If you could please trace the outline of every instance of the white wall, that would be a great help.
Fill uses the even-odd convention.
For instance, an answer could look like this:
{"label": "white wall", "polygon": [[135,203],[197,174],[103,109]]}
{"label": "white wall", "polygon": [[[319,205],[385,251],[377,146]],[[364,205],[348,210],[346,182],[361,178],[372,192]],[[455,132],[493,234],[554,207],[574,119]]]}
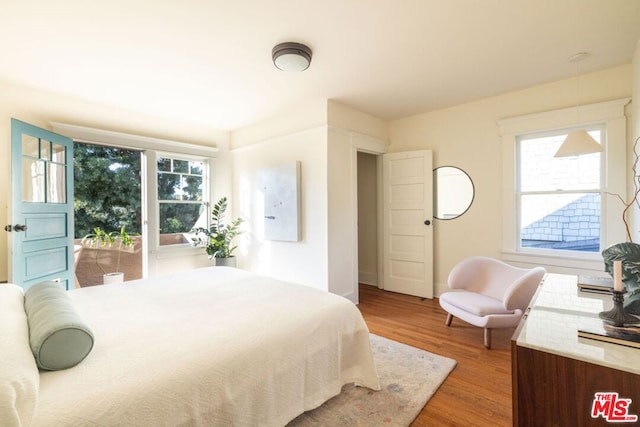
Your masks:
{"label": "white wall", "polygon": [[358,168],[357,155],[359,151],[375,154],[385,153],[388,145],[388,123],[380,119],[334,101],[330,100],[328,106],[329,137],[328,142],[329,194],[329,247],[330,251],[329,276],[330,291],[348,298],[357,304],[359,300],[358,291],[358,245],[357,228]]}
{"label": "white wall", "polygon": [[[239,238],[240,249],[238,256],[239,266],[246,269],[283,280],[296,282],[328,291],[327,248],[327,151],[326,147],[327,131],[325,125],[309,129],[254,143],[232,151],[235,212],[247,221],[243,226],[247,232]],[[263,230],[263,214],[259,184],[261,171],[291,161],[301,161],[301,201],[300,205],[301,237],[300,242],[282,242],[265,240]]]}
{"label": "white wall", "polygon": [[[312,100],[306,105],[298,106],[269,120],[232,132],[233,178],[237,212],[248,220],[247,227],[251,231],[240,240],[244,251],[239,258],[241,267],[263,274],[308,285],[335,293],[357,302],[357,235],[356,230],[357,196],[357,150],[377,151],[385,144],[378,138],[387,134],[385,122],[330,100]],[[262,213],[259,204],[258,177],[261,170],[292,160],[301,161],[302,201],[301,218],[303,239],[299,242],[276,242],[264,240],[261,233]]]}
{"label": "white wall", "polygon": [[353,193],[357,191],[356,175],[353,166],[356,162],[356,152],[351,145],[351,134],[343,129],[330,127],[328,137],[328,181],[328,209],[329,291],[348,298],[355,302],[358,302],[357,275],[358,268],[356,255],[357,241],[357,231],[355,225],[357,210],[356,198]]}
{"label": "white wall", "polygon": [[[389,129],[388,122],[357,110],[333,100],[327,100],[327,122],[330,126],[348,131],[360,136],[368,137],[378,142],[384,142],[388,141],[389,135]],[[357,141],[356,146],[361,144]]]}
{"label": "white wall", "polygon": [[[468,256],[483,255],[501,258],[502,244],[502,164],[501,141],[496,121],[503,118],[575,106],[575,79],[566,79],[446,109],[393,121],[390,125],[390,152],[423,149],[431,149],[434,153],[434,166],[453,165],[465,170],[473,180],[476,192],[473,204],[467,213],[456,219],[448,221],[434,221],[434,282],[436,296],[447,289],[446,281],[448,273],[456,262]],[[581,103],[590,103],[631,96],[632,88],[632,68],[630,64],[579,77]]]}
{"label": "white wall", "polygon": [[[224,145],[228,139],[228,133],[187,123],[182,123],[107,106],[15,85],[0,82],[0,224],[5,225],[11,223],[10,210],[10,155],[11,151],[10,134],[10,119],[15,118],[51,130],[50,122],[58,122],[146,136],[209,146]],[[0,281],[8,280],[8,265],[9,255],[8,236],[1,236],[0,241]],[[170,257],[162,262],[162,272],[186,268],[191,264],[183,259]],[[202,263],[201,256],[189,260],[198,265]]]}

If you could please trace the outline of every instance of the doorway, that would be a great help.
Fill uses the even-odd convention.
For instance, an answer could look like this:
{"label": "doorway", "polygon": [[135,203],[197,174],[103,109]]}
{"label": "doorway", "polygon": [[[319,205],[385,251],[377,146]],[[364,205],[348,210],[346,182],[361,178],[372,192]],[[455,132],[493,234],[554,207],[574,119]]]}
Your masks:
{"label": "doorway", "polygon": [[389,291],[429,298],[433,298],[433,179],[431,150],[417,150],[376,155],[357,151],[356,171],[357,191],[357,219],[358,248],[357,259],[358,282],[374,285]]}
{"label": "doorway", "polygon": [[[138,150],[79,142],[74,142],[74,210],[76,269],[76,286],[83,287],[103,284],[103,275],[116,272],[122,272],[126,281],[143,278],[142,199],[142,152]],[[108,234],[124,231],[131,237],[133,244],[129,250],[115,249],[104,247],[88,247],[82,244],[82,240],[85,236],[96,233],[96,228]]]}
{"label": "doorway", "polygon": [[363,152],[357,152],[357,206],[358,216],[357,220],[358,226],[358,283],[379,287],[380,283],[378,279],[378,247],[378,208],[378,155]]}

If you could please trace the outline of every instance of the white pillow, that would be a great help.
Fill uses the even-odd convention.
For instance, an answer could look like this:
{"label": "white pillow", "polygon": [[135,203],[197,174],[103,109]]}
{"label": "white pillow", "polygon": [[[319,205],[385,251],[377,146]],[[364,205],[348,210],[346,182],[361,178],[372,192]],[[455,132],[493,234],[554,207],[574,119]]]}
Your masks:
{"label": "white pillow", "polygon": [[0,371],[0,418],[3,426],[13,426],[30,425],[35,411],[39,386],[39,373],[30,347],[29,340],[28,320],[24,308],[24,297],[22,288],[11,284],[0,284],[0,361],[2,365]]}

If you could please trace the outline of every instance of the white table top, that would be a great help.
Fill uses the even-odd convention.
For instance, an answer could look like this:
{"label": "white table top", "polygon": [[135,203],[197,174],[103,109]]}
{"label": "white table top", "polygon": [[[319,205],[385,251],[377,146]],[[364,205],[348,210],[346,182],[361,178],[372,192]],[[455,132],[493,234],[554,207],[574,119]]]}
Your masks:
{"label": "white table top", "polygon": [[613,308],[612,295],[580,292],[577,285],[577,275],[549,274],[545,277],[534,299],[526,321],[517,338],[518,345],[620,370],[640,374],[640,349],[579,337],[577,333],[580,324],[591,322],[601,322],[597,313]]}

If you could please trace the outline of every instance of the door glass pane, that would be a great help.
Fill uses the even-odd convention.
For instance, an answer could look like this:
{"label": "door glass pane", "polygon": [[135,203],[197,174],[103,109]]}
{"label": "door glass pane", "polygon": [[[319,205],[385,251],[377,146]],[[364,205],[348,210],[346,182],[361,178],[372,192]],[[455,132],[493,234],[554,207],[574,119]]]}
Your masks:
{"label": "door glass pane", "polygon": [[66,176],[66,166],[50,163],[48,165],[48,171],[47,200],[50,203],[66,203],[66,184],[65,180]]}
{"label": "door glass pane", "polygon": [[51,160],[51,142],[45,140],[41,140],[40,143],[40,158],[47,161]]}
{"label": "door glass pane", "polygon": [[39,139],[30,135],[22,134],[22,155],[32,157],[39,158]]}
{"label": "door glass pane", "polygon": [[23,158],[22,161],[22,202],[45,202],[45,162],[38,160]]}
{"label": "door glass pane", "polygon": [[62,163],[64,164],[66,160],[66,151],[65,146],[53,143],[51,144],[52,152],[52,157],[51,159],[53,162]]}

